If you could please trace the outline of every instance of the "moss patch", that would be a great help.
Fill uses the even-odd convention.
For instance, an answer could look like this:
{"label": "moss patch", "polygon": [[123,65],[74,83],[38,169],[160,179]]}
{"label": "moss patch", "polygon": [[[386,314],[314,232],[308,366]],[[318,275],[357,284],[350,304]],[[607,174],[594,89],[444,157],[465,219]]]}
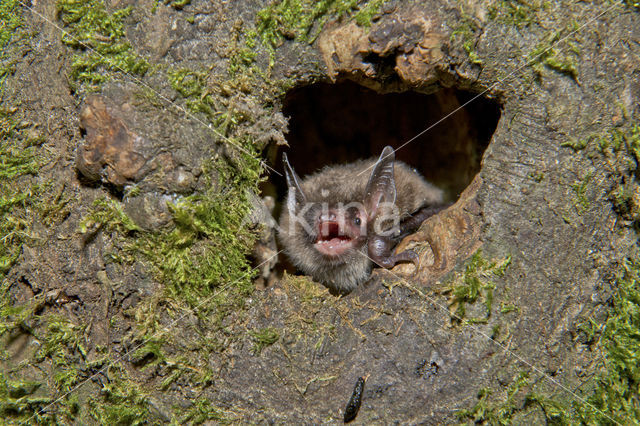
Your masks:
{"label": "moss patch", "polygon": [[209,400],[204,397],[199,397],[190,408],[186,410],[186,414],[180,418],[179,424],[202,424],[208,421],[213,421],[217,424],[225,424],[229,423],[233,420],[231,415],[213,406]]}
{"label": "moss patch", "polygon": [[110,78],[110,73],[116,72],[135,75],[144,75],[149,69],[148,62],[135,53],[126,37],[123,20],[131,14],[131,7],[120,9],[110,13],[101,0],[57,0],[56,5],[59,19],[62,20],[65,31],[62,38],[63,43],[82,52],[74,56],[71,68],[70,76],[72,88],[78,89],[77,85],[83,85],[88,90],[96,90],[100,88],[101,84]]}
{"label": "moss patch", "polygon": [[374,0],[362,3],[356,0],[323,0],[319,1],[301,0],[281,0],[274,3],[258,12],[257,17],[257,31],[265,45],[274,48],[280,45],[284,39],[292,39],[303,43],[313,42],[320,32],[325,22],[329,19],[339,19],[344,16],[352,16],[360,26],[369,26],[372,18],[378,11],[385,0]]}
{"label": "moss patch", "polygon": [[148,424],[154,420],[150,413],[148,397],[145,391],[130,378],[126,370],[116,364],[110,364],[104,373],[105,379],[102,383],[99,396],[91,396],[87,402],[88,416],[99,424],[125,425],[137,425]]}
{"label": "moss patch", "polygon": [[18,0],[7,0],[0,3],[0,89],[2,86],[5,78],[12,68],[12,63],[9,59],[10,55],[7,48],[10,42],[15,36],[17,31],[22,24],[22,12],[21,5]]}
{"label": "moss patch", "polygon": [[[510,255],[502,259],[487,260],[482,257],[481,250],[478,250],[467,262],[465,266],[464,272],[455,274],[448,289],[443,292],[449,295],[449,308],[452,314],[451,318],[453,322],[486,323],[491,315],[492,309],[494,284],[491,279],[503,276],[511,261]],[[483,300],[485,307],[485,315],[481,317],[471,318],[466,318],[466,305],[473,304],[479,300]]]}
{"label": "moss patch", "polygon": [[[640,223],[640,185],[638,181],[638,174],[640,170],[640,125],[631,122],[623,127],[618,127],[592,134],[579,139],[573,139],[561,145],[572,148],[576,151],[584,151],[598,162],[597,167],[604,167],[618,182],[611,190],[608,195],[615,211],[632,226],[637,228]],[[585,194],[591,175],[587,175],[582,181],[576,182],[572,185],[575,196],[573,202],[579,211],[584,211],[590,204]]]}
{"label": "moss patch", "polygon": [[483,61],[478,55],[475,49],[476,45],[476,33],[479,29],[477,25],[472,18],[468,16],[462,11],[462,17],[451,34],[450,38],[452,43],[461,44],[462,47],[468,55],[470,62],[476,65],[482,65]]}
{"label": "moss patch", "polygon": [[530,384],[528,373],[520,372],[507,388],[505,393],[504,398],[496,398],[492,397],[493,391],[489,388],[484,388],[480,389],[477,396],[478,401],[472,408],[458,411],[455,415],[462,420],[471,420],[476,423],[498,425],[507,425],[511,424],[514,413],[521,407],[517,403],[519,398],[521,402],[523,389]]}
{"label": "moss patch", "polygon": [[5,0],[0,5],[0,49],[4,49],[9,43],[15,32],[22,24],[22,15],[19,0]]}
{"label": "moss patch", "polygon": [[488,14],[489,18],[510,26],[514,26],[519,29],[526,27],[539,21],[537,14],[541,11],[546,11],[549,7],[549,2],[540,0],[522,0],[508,1],[500,0],[488,6]]}
{"label": "moss patch", "polygon": [[17,188],[16,181],[25,176],[37,174],[38,166],[34,147],[30,146],[30,142],[19,128],[19,123],[14,117],[16,109],[9,110],[0,109],[0,235],[2,235],[2,243],[0,247],[0,279],[15,262],[21,250],[22,244],[30,239],[29,230],[32,225],[33,207],[37,202],[36,196],[40,190],[40,186],[33,184],[27,184],[22,188]]}
{"label": "moss patch", "polygon": [[[580,27],[577,21],[574,21],[562,29],[548,33],[534,48],[528,55],[528,62],[539,80],[543,77],[545,67],[552,70],[570,77],[574,80],[578,81],[579,72],[577,67],[577,63],[580,57],[580,39],[577,31]],[[561,40],[564,45],[560,48],[552,46]]]}
{"label": "moss patch", "polygon": [[582,404],[578,406],[579,419],[588,424],[611,424],[612,420],[619,424],[634,424],[640,421],[640,395],[639,391],[640,381],[640,261],[635,258],[624,261],[622,274],[618,277],[612,311],[609,317],[602,327],[599,349],[603,355],[600,373],[595,381],[593,393],[588,400],[588,404]]}
{"label": "moss patch", "polygon": [[211,119],[214,117],[215,109],[214,100],[210,93],[207,93],[206,87],[207,81],[207,74],[203,71],[193,71],[185,68],[169,70],[167,74],[170,83],[173,89],[177,91],[182,97],[186,99],[186,105],[189,110],[195,113],[203,113]]}
{"label": "moss patch", "polygon": [[263,329],[258,330],[248,331],[254,342],[253,352],[257,355],[259,355],[265,347],[269,346],[277,342],[280,337],[278,331],[272,327],[268,327]]}
{"label": "moss patch", "polygon": [[[252,154],[240,154],[237,159],[240,163],[235,166],[220,158],[213,167],[225,183],[226,191],[220,192],[209,183],[207,192],[201,195],[197,194],[181,198],[169,205],[173,226],[169,229],[152,232],[143,232],[126,216],[119,201],[106,198],[96,201],[92,210],[82,221],[79,229],[83,234],[93,230],[102,229],[119,234],[122,247],[114,253],[114,259],[130,263],[140,254],[150,263],[159,281],[165,285],[168,298],[187,302],[190,306],[196,306],[202,298],[210,297],[213,292],[221,291],[205,310],[214,310],[215,301],[225,304],[225,296],[250,294],[252,288],[251,279],[253,275],[247,259],[254,235],[244,222],[250,211],[250,205],[245,191],[257,188],[261,171],[258,159]],[[204,175],[210,174],[212,170],[205,170]],[[126,238],[131,235],[135,232],[135,238]],[[216,316],[224,314],[219,311]]]}
{"label": "moss patch", "polygon": [[[0,335],[4,343],[22,334],[37,342],[37,350],[15,367],[0,372],[0,411],[4,418],[19,422],[70,423],[76,422],[85,423],[91,419],[103,424],[143,424],[150,418],[146,396],[130,379],[127,372],[114,361],[108,353],[99,350],[93,357],[89,357],[86,349],[88,344],[87,325],[78,325],[59,315],[53,314],[37,314],[43,308],[42,297],[37,297],[27,304],[6,306],[0,310],[0,322],[3,326]],[[103,369],[97,376],[102,384],[99,394],[88,397],[85,404],[81,404],[77,392],[67,394],[88,377]],[[35,376],[37,380],[29,379]]]}

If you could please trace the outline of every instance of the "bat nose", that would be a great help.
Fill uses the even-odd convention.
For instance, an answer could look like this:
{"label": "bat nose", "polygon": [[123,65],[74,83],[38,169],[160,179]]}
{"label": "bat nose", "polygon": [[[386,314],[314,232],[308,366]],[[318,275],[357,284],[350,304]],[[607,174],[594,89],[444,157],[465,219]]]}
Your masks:
{"label": "bat nose", "polygon": [[336,221],[337,219],[337,215],[333,212],[328,212],[330,213],[322,214],[320,217],[320,221],[323,222]]}

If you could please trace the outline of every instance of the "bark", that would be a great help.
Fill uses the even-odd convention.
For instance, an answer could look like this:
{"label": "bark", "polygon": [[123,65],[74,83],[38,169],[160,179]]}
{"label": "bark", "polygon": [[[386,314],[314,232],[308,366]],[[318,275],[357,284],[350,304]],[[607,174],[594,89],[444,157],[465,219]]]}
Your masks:
{"label": "bark", "polygon": [[[611,129],[627,129],[640,116],[640,15],[635,7],[620,3],[550,2],[516,15],[508,2],[385,2],[369,24],[356,24],[353,13],[316,19],[305,39],[282,23],[273,55],[264,41],[246,45],[258,15],[270,2],[195,0],[180,9],[172,3],[113,1],[108,10],[133,6],[124,28],[133,51],[156,68],[143,75],[111,71],[112,78],[92,93],[68,83],[74,57],[83,53],[61,42],[61,18],[54,2],[42,1],[23,8],[23,31],[35,33],[16,48],[14,69],[4,82],[3,106],[19,105],[19,116],[45,138],[38,150],[46,160],[36,175],[15,181],[21,189],[37,182],[61,191],[67,214],[49,222],[35,219],[17,260],[5,277],[11,307],[39,300],[33,329],[46,330],[44,320],[52,312],[83,328],[84,356],[67,344],[67,363],[77,364],[81,373],[70,389],[46,377],[64,369],[49,355],[35,359],[33,345],[42,345],[43,335],[23,329],[4,334],[7,354],[0,363],[5,379],[42,382],[35,395],[55,399],[69,390],[79,396],[79,414],[64,414],[69,395],[52,405],[32,403],[28,416],[43,408],[63,422],[99,420],[91,403],[115,376],[127,377],[146,397],[123,402],[148,422],[237,420],[243,422],[340,423],[358,377],[367,377],[355,423],[453,423],[461,412],[484,401],[478,391],[490,388],[489,409],[506,409],[512,422],[534,423],[550,416],[543,404],[528,404],[527,395],[543,395],[571,410],[570,403],[588,397],[600,354],[579,327],[590,319],[605,320],[622,259],[636,255],[635,215],[622,214],[611,199],[620,186],[635,185],[633,167],[597,148]],[[478,166],[480,170],[451,208],[432,218],[401,244],[421,254],[421,266],[400,265],[390,271],[375,269],[371,280],[346,297],[337,298],[302,277],[272,275],[262,267],[261,282],[271,284],[242,297],[242,303],[224,305],[218,322],[208,322],[217,314],[186,302],[139,251],[119,263],[109,257],[142,232],[164,232],[177,224],[170,205],[191,194],[223,193],[230,185],[210,162],[222,157],[232,163],[243,154],[232,145],[248,137],[270,162],[288,127],[281,112],[285,91],[319,81],[331,83],[348,80],[383,93],[410,90],[430,95],[443,88],[466,89],[500,103],[501,117]],[[95,199],[112,198],[134,220],[117,228],[85,221]],[[138,333],[147,315],[171,330],[160,342],[160,353],[127,351],[148,341],[151,334]],[[204,89],[189,97],[170,83],[170,74],[183,68],[202,75]],[[100,371],[102,348],[108,348],[112,369]],[[273,253],[272,232],[263,232],[263,252]],[[240,53],[255,52],[237,72],[228,71],[242,61]],[[528,374],[527,385],[515,386],[522,373]],[[476,410],[462,419],[481,419]],[[16,369],[24,359],[32,368]],[[593,140],[581,150],[578,141]]]}

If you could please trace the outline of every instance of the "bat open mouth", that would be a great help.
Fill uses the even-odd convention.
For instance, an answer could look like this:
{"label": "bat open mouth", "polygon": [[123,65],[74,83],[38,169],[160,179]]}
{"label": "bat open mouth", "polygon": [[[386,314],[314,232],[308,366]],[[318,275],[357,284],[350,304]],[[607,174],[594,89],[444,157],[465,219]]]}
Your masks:
{"label": "bat open mouth", "polygon": [[322,254],[331,257],[338,256],[342,254],[353,246],[353,238],[340,232],[339,222],[327,221],[321,223],[320,221],[318,237],[314,245],[317,250]]}

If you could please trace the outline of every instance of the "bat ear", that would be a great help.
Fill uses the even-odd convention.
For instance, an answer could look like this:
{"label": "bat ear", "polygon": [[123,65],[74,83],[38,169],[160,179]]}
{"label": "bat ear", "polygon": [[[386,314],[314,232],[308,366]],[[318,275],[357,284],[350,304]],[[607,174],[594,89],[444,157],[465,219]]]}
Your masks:
{"label": "bat ear", "polygon": [[300,179],[299,178],[290,164],[287,157],[286,153],[283,153],[283,159],[284,167],[288,189],[287,206],[290,211],[296,211],[298,206],[306,202],[306,197],[301,188],[299,183]]}
{"label": "bat ear", "polygon": [[386,146],[374,166],[366,188],[364,202],[369,218],[375,217],[381,204],[384,203],[395,203],[396,197],[396,189],[394,175],[394,168],[395,154],[392,146]]}

